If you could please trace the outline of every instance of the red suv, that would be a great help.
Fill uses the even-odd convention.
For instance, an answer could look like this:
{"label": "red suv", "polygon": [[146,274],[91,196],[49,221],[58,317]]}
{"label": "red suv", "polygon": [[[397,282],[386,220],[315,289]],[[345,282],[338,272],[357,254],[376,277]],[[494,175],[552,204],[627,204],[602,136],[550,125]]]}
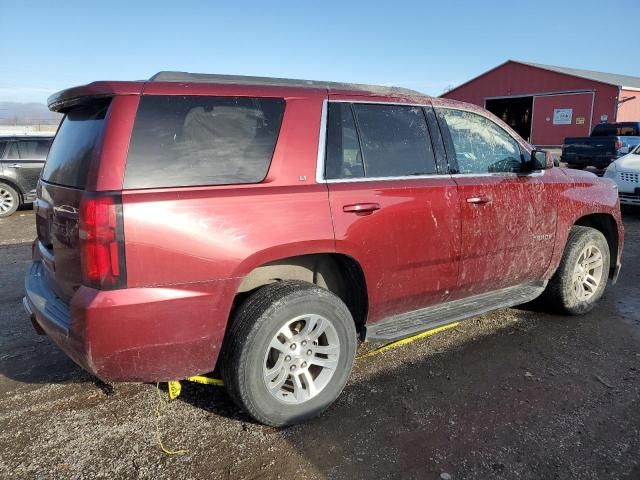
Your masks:
{"label": "red suv", "polygon": [[617,192],[613,183],[589,173],[554,168],[550,155],[533,149],[505,124],[481,108],[401,89],[308,81],[164,72],[142,82],[97,82],[57,93],[49,99],[50,109],[66,114],[49,153],[37,190],[37,239],[33,245],[33,262],[27,274],[24,304],[38,332],[47,334],[82,367],[107,381],[169,381],[219,369],[230,395],[258,421],[280,426],[308,419],[329,406],[342,391],[354,362],[357,340],[390,341],[494,309],[525,303],[543,294],[547,305],[573,315],[590,311],[619,271],[623,237]]}

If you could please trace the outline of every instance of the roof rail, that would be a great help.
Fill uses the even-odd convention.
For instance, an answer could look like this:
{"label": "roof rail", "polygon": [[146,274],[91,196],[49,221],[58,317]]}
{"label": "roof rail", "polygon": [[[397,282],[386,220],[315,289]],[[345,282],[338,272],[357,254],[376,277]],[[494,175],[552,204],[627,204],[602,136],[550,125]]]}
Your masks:
{"label": "roof rail", "polygon": [[393,87],[359,84],[295,79],[249,76],[193,73],[174,71],[161,71],[152,76],[148,81],[155,82],[185,82],[225,84],[236,84],[270,86],[298,87],[331,89],[336,90],[354,90],[383,95],[427,96],[417,91],[400,87]]}

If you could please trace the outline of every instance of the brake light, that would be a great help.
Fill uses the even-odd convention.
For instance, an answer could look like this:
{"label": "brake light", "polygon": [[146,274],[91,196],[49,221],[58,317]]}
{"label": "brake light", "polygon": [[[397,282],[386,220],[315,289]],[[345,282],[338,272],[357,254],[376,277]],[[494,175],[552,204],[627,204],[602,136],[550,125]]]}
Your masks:
{"label": "brake light", "polygon": [[113,289],[126,287],[126,272],[124,258],[124,240],[122,216],[122,207],[120,195],[93,195],[84,197],[80,205],[79,240],[83,283],[87,286],[99,289]]}
{"label": "brake light", "polygon": [[616,140],[614,144],[614,149],[617,151],[621,149],[624,145],[624,143],[622,141],[618,140]]}

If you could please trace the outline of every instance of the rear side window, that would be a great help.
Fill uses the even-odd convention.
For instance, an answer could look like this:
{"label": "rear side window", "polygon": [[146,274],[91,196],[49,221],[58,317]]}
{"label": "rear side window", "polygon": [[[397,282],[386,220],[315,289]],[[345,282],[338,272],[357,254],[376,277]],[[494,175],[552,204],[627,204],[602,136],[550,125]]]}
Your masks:
{"label": "rear side window", "polygon": [[327,131],[327,151],[325,176],[327,179],[364,177],[371,178],[398,177],[431,174],[436,172],[435,159],[424,113],[421,107],[399,105],[330,103],[328,112]]}
{"label": "rear side window", "polygon": [[111,100],[105,99],[86,105],[77,106],[68,111],[63,120],[49,151],[42,175],[43,180],[51,183],[78,188],[84,188],[91,161],[99,149],[104,131],[106,114]]}
{"label": "rear side window", "polygon": [[342,179],[364,177],[364,168],[358,135],[350,103],[329,103],[328,107],[325,179]]}
{"label": "rear side window", "polygon": [[268,171],[275,147],[284,112],[284,99],[232,97],[173,96],[142,96],[133,130],[125,174],[124,188],[140,188],[257,183],[264,179]]}
{"label": "rear side window", "polygon": [[49,140],[19,140],[10,143],[10,147],[7,156],[8,159],[25,160],[45,160],[51,143]]}
{"label": "rear side window", "polygon": [[353,107],[360,135],[361,144],[367,177],[388,177],[432,174],[436,172],[435,161],[428,133],[426,121],[422,108],[410,106],[361,104],[354,104]]}

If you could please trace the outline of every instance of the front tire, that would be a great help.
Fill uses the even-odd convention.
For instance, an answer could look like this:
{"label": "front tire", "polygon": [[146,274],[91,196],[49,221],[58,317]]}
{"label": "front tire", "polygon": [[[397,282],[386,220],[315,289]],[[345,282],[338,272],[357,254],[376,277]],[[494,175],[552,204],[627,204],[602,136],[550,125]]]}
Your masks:
{"label": "front tire", "polygon": [[594,308],[604,293],[607,284],[610,265],[610,253],[607,241],[602,233],[592,228],[581,226],[574,226],[570,231],[564,253],[559,267],[550,281],[544,296],[545,301],[556,310],[571,315],[579,315],[587,313]]}
{"label": "front tire", "polygon": [[20,197],[18,193],[14,188],[9,185],[4,183],[0,183],[0,218],[8,217],[13,214],[17,210],[20,205]]}
{"label": "front tire", "polygon": [[315,285],[303,282],[283,281],[262,287],[248,298],[237,311],[226,339],[222,360],[222,375],[228,392],[235,402],[259,422],[278,427],[305,421],[318,415],[331,405],[340,394],[348,379],[354,362],[357,345],[357,338],[353,319],[346,305],[334,294]]}

